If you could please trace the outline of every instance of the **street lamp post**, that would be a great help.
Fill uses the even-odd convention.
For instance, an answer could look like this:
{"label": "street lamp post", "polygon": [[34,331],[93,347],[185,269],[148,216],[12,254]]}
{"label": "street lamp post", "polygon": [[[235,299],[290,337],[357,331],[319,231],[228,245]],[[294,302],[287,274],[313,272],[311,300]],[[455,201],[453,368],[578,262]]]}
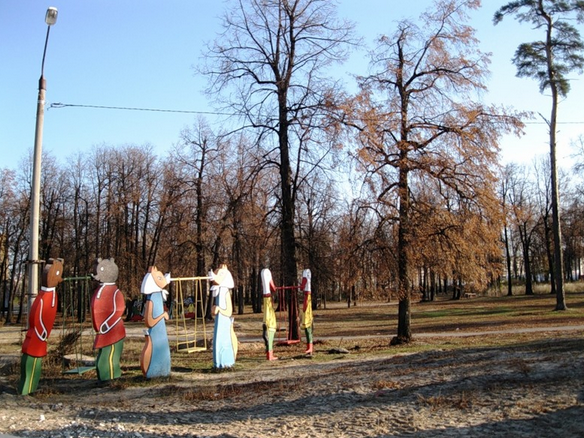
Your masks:
{"label": "street lamp post", "polygon": [[42,144],[46,82],[44,78],[44,65],[50,30],[51,26],[56,23],[58,12],[57,8],[53,7],[49,7],[46,12],[45,21],[47,25],[47,30],[44,47],[38,93],[36,122],[31,195],[30,236],[30,244],[28,266],[28,279],[29,297],[28,306],[29,314],[32,303],[38,292],[38,267],[41,262],[38,255],[39,246],[40,186],[41,174]]}

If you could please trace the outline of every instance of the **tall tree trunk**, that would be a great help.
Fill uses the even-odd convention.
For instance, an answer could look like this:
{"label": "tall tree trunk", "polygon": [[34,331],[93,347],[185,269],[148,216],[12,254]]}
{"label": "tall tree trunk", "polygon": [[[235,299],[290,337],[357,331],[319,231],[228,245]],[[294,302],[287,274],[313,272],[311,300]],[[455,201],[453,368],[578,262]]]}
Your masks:
{"label": "tall tree trunk", "polygon": [[527,230],[527,226],[524,222],[520,228],[520,232],[523,254],[524,267],[525,277],[525,295],[534,295],[533,287],[533,283],[529,251],[529,243],[530,241]]}
{"label": "tall tree trunk", "polygon": [[[392,344],[397,344],[406,343],[411,341],[411,307],[410,284],[408,275],[409,265],[408,251],[410,235],[409,212],[409,197],[408,174],[407,168],[399,168],[399,203],[398,248],[398,296],[399,300],[398,311],[398,323],[397,336],[392,339]],[[405,162],[407,152],[402,150],[401,155]]]}
{"label": "tall tree trunk", "polygon": [[550,150],[552,197],[552,224],[553,232],[554,272],[553,280],[556,292],[556,305],[555,310],[567,310],[564,287],[563,276],[563,257],[562,248],[561,225],[559,206],[559,191],[556,152],[556,133],[557,111],[557,92],[556,87],[552,84],[552,96],[553,100],[550,124]]}
{"label": "tall tree trunk", "polygon": [[511,261],[511,257],[509,244],[508,229],[506,225],[504,228],[504,233],[505,251],[506,255],[507,277],[507,291],[508,289],[507,296],[513,296],[512,287],[512,278]]}
{"label": "tall tree trunk", "polygon": [[254,264],[251,271],[250,278],[250,283],[252,302],[252,307],[253,313],[262,313],[262,293],[260,285],[259,273],[260,271],[259,266],[259,262],[256,255],[254,258]]}
{"label": "tall tree trunk", "polygon": [[436,277],[436,273],[432,270],[430,274],[430,301],[434,301],[435,299],[436,294],[437,290]]}
{"label": "tall tree trunk", "polygon": [[[291,168],[289,152],[288,135],[288,127],[286,101],[286,97],[285,92],[281,92],[279,102],[280,125],[279,130],[280,168],[281,193],[282,199],[281,252],[284,286],[295,286],[298,282],[296,254],[296,243],[294,231],[295,211],[295,204],[292,189]],[[296,293],[287,293],[288,319],[288,340],[300,340],[298,302]]]}

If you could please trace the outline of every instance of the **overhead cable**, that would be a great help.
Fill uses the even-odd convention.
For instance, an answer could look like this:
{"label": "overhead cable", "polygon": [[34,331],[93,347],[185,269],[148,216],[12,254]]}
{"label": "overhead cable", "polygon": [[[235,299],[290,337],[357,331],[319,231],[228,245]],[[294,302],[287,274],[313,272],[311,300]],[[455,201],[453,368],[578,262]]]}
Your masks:
{"label": "overhead cable", "polygon": [[229,116],[233,114],[219,112],[205,111],[187,110],[165,109],[150,108],[130,107],[105,106],[99,105],[71,104],[56,102],[49,105],[49,109],[54,108],[64,108],[69,107],[86,108],[101,109],[116,110],[139,111],[157,112],[178,113],[194,114],[215,115],[225,115]]}

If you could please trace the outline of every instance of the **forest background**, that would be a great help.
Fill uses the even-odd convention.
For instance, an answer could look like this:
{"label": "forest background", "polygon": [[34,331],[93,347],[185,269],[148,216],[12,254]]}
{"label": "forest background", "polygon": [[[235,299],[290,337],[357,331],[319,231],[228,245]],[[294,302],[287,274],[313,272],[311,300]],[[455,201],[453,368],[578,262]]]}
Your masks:
{"label": "forest background", "polygon": [[[114,257],[120,269],[119,285],[130,299],[139,296],[139,286],[147,267],[154,264],[175,276],[203,275],[221,262],[226,262],[235,276],[237,303],[250,303],[255,311],[261,311],[260,269],[270,267],[279,284],[288,283],[282,245],[282,219],[281,166],[273,130],[244,111],[249,100],[242,99],[221,107],[244,117],[232,117],[219,128],[202,115],[180,132],[178,141],[166,154],[159,154],[151,143],[94,144],[89,152],[71,154],[63,164],[46,152],[43,161],[40,258],[64,257],[66,277],[83,276],[90,272],[95,257]],[[399,264],[397,253],[399,195],[392,189],[380,196],[379,173],[364,165],[364,145],[357,122],[368,88],[367,78],[383,79],[375,68],[379,46],[394,39],[381,37],[365,62],[371,66],[370,75],[355,77],[356,87],[345,90],[334,78],[309,83],[323,99],[318,112],[309,112],[295,120],[289,142],[291,153],[291,186],[294,203],[293,225],[297,267],[312,269],[314,304],[331,300],[396,298]],[[411,229],[415,230],[407,248],[411,263],[407,272],[413,294],[430,301],[439,293],[451,293],[455,299],[466,293],[505,293],[501,285],[508,256],[512,281],[549,281],[551,252],[549,164],[544,156],[528,164],[500,164],[499,141],[507,132],[520,132],[529,115],[502,108],[506,123],[489,127],[490,138],[464,145],[467,154],[459,167],[473,177],[463,185],[435,183],[419,177],[410,186],[412,207]],[[6,322],[13,318],[12,305],[23,301],[28,244],[31,160],[24,160],[17,169],[0,169],[0,277]],[[573,281],[580,279],[583,242],[580,165],[584,143],[581,136],[571,138],[576,166],[560,173],[565,279]],[[303,77],[313,79],[309,73],[323,72],[361,43],[349,33],[334,42],[347,46],[333,57],[313,58]],[[456,86],[439,91],[456,104],[487,89],[483,82],[489,65],[479,52],[474,52],[481,65],[475,76],[477,87],[459,94]],[[389,188],[396,181],[397,173],[389,172],[380,179]],[[429,112],[434,101],[426,101],[412,117]],[[473,10],[481,5],[478,1],[452,2]],[[211,61],[221,47],[210,44],[207,59]],[[197,71],[213,80],[213,67]],[[453,45],[445,54],[454,56],[462,47]],[[475,48],[474,34],[467,34],[469,46]],[[451,2],[437,2],[439,13]],[[412,41],[425,35],[421,26]],[[243,95],[235,86],[230,97]],[[387,34],[398,35],[400,26]],[[314,102],[302,109],[317,108]],[[509,62],[509,77],[515,73]]]}

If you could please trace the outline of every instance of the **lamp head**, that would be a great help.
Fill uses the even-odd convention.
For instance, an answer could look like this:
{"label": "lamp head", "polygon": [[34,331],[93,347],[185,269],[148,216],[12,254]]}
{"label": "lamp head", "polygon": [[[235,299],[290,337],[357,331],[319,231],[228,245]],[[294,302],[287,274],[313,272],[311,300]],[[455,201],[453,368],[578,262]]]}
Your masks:
{"label": "lamp head", "polygon": [[48,26],[51,26],[55,24],[57,20],[58,12],[58,11],[56,7],[49,7],[46,12],[45,21]]}

